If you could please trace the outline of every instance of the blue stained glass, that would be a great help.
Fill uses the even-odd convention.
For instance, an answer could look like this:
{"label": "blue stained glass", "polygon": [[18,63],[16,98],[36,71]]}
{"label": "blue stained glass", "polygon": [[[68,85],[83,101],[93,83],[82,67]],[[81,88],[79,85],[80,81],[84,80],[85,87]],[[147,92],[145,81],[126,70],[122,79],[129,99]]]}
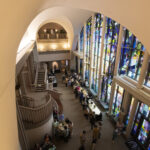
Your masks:
{"label": "blue stained glass", "polygon": [[140,75],[141,67],[143,61],[143,57],[145,49],[141,42],[129,31],[126,29],[125,28],[125,33],[124,35],[122,47],[121,52],[120,62],[119,67],[119,74],[122,75],[126,75],[133,79],[138,80]]}
{"label": "blue stained glass", "polygon": [[112,114],[116,117],[118,118],[119,116],[120,111],[122,103],[124,90],[123,88],[117,85],[116,88],[113,102],[112,110]]}
{"label": "blue stained glass", "polygon": [[143,123],[140,130],[138,137],[138,140],[141,142],[139,143],[145,144],[145,142],[147,138],[150,131],[150,123],[146,120],[144,119]]}
{"label": "blue stained glass", "polygon": [[89,18],[88,22],[87,20],[86,29],[86,38],[85,53],[85,64],[86,62],[85,69],[85,77],[89,82],[89,78],[90,66],[90,50],[91,36],[91,30],[92,22],[92,18]]}
{"label": "blue stained glass", "polygon": [[83,27],[80,33],[80,52],[83,52],[84,42],[84,27]]}
{"label": "blue stained glass", "polygon": [[103,88],[100,89],[102,89],[101,94],[101,100],[105,102],[109,103],[109,94],[108,90],[111,90],[111,84],[108,84],[108,81],[112,81],[109,83],[112,83],[113,76],[115,64],[115,60],[116,56],[117,45],[119,33],[120,25],[116,22],[109,18],[107,18],[106,21],[106,27],[104,43],[103,61],[103,68],[102,68],[104,76],[105,76],[104,78],[110,79],[108,80],[103,80],[102,87],[105,87],[106,87],[104,91]]}
{"label": "blue stained glass", "polygon": [[100,14],[96,14],[94,20],[94,25],[95,29],[93,35],[93,40],[94,40],[92,56],[93,57],[92,66],[92,74],[91,89],[93,89],[95,93],[98,93],[98,88],[99,74],[100,58],[100,56],[101,42],[102,30],[103,16]]}
{"label": "blue stained glass", "polygon": [[150,143],[148,149],[149,150],[150,150]]}

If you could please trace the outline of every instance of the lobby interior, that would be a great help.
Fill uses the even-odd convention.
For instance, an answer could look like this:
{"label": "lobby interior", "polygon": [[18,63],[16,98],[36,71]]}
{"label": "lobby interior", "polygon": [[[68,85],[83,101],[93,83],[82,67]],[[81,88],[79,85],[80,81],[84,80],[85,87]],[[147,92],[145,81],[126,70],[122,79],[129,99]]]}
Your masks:
{"label": "lobby interior", "polygon": [[[150,150],[150,48],[149,39],[150,31],[149,27],[150,19],[149,1],[125,1],[124,3],[118,0],[96,0],[92,1],[88,0],[77,1],[71,0],[54,0],[20,1],[16,0],[15,2],[6,1],[2,1],[0,6],[1,26],[1,34],[0,67],[1,71],[0,80],[0,128],[1,138],[0,143],[1,149],[10,150],[25,149],[25,150],[33,148],[33,144],[37,143],[45,133],[52,134],[52,124],[53,120],[52,113],[53,105],[57,105],[62,113],[74,122],[74,126],[73,137],[67,145],[62,142],[55,143],[58,150],[71,149],[74,144],[74,149],[78,149],[80,133],[84,127],[88,132],[89,145],[87,149],[90,147],[91,138],[90,123],[84,118],[82,109],[79,103],[78,99],[74,98],[73,89],[64,85],[61,81],[62,75],[65,71],[72,72],[74,71],[81,76],[83,81],[87,81],[88,85],[85,89],[93,96],[93,100],[96,105],[103,113],[103,119],[102,138],[96,146],[96,149],[115,149],[113,150],[127,149],[125,141],[132,136],[139,145],[141,149]],[[111,139],[114,128],[114,124],[119,118],[123,121],[125,128],[123,135],[119,136],[116,144],[112,145]],[[57,69],[55,83],[59,84],[53,90],[49,90],[48,83],[49,72]],[[26,113],[25,106],[30,106],[32,109],[38,108],[37,114],[32,116]],[[20,98],[25,101],[20,103]],[[45,113],[44,117],[39,114]],[[30,141],[27,144],[26,138]],[[50,100],[55,102],[51,104]]]}

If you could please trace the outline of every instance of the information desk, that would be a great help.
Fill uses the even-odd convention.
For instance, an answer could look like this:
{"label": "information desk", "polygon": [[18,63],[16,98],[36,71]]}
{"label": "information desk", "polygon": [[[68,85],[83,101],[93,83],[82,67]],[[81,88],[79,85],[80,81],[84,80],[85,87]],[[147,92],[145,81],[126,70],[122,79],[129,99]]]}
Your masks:
{"label": "information desk", "polygon": [[88,105],[91,111],[95,113],[96,115],[100,115],[101,113],[100,109],[97,107],[92,99],[89,99],[88,103],[90,103]]}

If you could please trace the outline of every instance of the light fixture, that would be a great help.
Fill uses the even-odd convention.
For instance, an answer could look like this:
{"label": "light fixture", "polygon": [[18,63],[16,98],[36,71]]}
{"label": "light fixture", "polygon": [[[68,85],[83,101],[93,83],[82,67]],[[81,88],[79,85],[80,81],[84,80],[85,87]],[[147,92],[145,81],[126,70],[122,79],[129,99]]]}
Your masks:
{"label": "light fixture", "polygon": [[46,33],[47,30],[46,29],[42,30]]}
{"label": "light fixture", "polygon": [[68,48],[68,44],[66,42],[63,46],[65,49]]}
{"label": "light fixture", "polygon": [[51,47],[52,49],[56,49],[57,47],[57,45],[56,44],[52,44]]}

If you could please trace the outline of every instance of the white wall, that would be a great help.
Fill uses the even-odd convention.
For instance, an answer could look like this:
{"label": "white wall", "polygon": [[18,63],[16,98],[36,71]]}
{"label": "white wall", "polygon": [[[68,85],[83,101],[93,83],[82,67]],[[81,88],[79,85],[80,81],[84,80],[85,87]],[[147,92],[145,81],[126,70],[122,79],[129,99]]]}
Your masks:
{"label": "white wall", "polygon": [[70,53],[60,53],[56,54],[39,54],[39,61],[41,62],[52,61],[65,60],[70,60]]}

